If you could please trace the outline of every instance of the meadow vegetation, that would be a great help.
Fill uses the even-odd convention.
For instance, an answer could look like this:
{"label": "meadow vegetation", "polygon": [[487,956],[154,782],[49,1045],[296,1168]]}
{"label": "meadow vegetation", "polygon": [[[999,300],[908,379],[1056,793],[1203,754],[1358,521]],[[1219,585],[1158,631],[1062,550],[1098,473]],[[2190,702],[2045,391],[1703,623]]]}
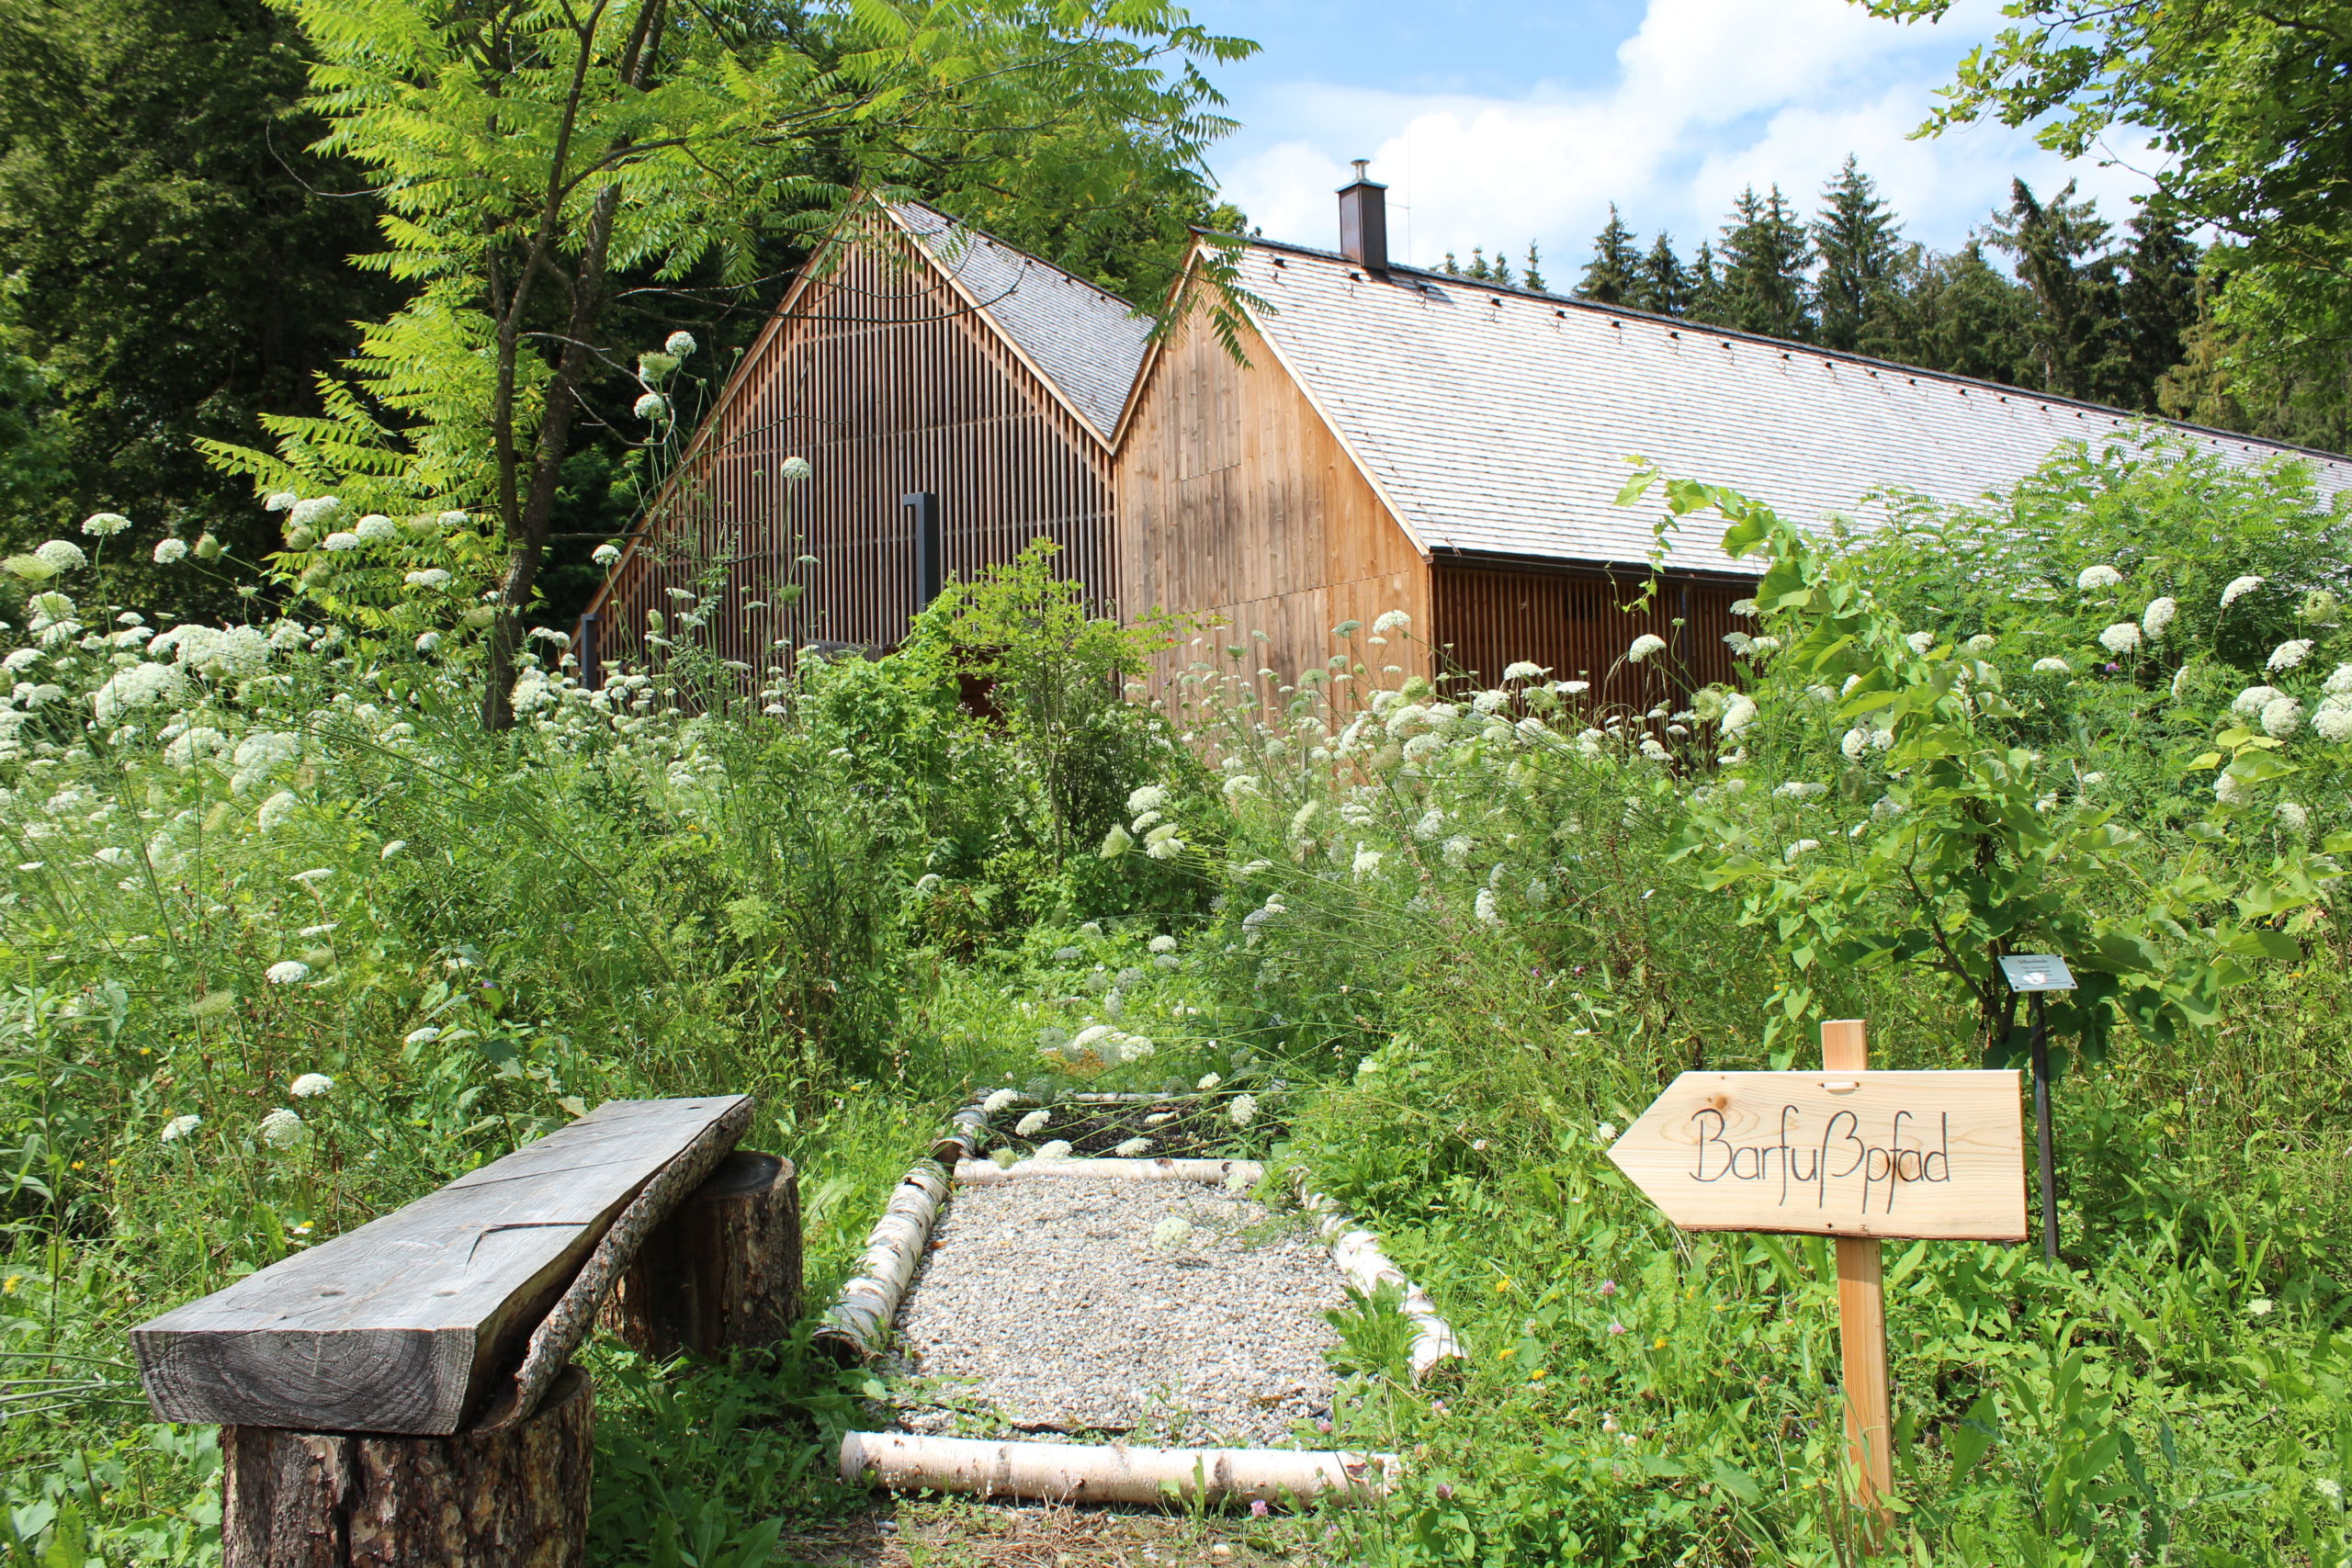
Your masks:
{"label": "meadow vegetation", "polygon": [[[1264,669],[1251,631],[1096,620],[1044,549],[942,598],[889,658],[731,667],[705,649],[716,595],[682,591],[635,666],[585,689],[560,634],[525,644],[506,732],[480,726],[487,536],[465,513],[352,517],[330,496],[277,496],[288,552],[245,572],[287,610],[242,626],[151,625],[115,594],[124,551],[194,573],[234,564],[107,516],[7,565],[0,1032],[0,1472],[13,1562],[159,1563],[218,1559],[217,1450],[209,1433],[153,1424],[126,1362],[130,1324],[383,1212],[613,1096],[741,1089],[762,1099],[755,1142],[800,1164],[814,1302],[842,1275],[887,1187],[955,1103],[1008,1084],[1045,1098],[1086,1087],[1207,1093],[1229,1149],[1305,1164],[1433,1292],[1470,1350],[1457,1373],[1412,1387],[1392,1302],[1363,1300],[1336,1325],[1349,1393],[1330,1441],[1398,1448],[1412,1468],[1386,1506],[1309,1522],[1303,1558],[1368,1562],[1848,1562],[1863,1555],[1838,1418],[1832,1276],[1817,1242],[1676,1234],[1612,1170],[1602,1146],[1679,1069],[1804,1064],[1823,1018],[1865,1017],[1879,1063],[1924,1068],[2014,1060],[2018,1022],[1989,976],[1999,952],[2061,950],[2086,982],[2059,1016],[2062,1257],[1981,1243],[1894,1244],[1888,1256],[1903,1514],[1883,1550],[1927,1563],[2352,1563],[2352,1359],[2345,1316],[2347,944],[2335,906],[2352,830],[2352,636],[2344,627],[2348,517],[2292,465],[2246,471],[2154,441],[2063,453],[2014,493],[1962,513],[1889,497],[1890,528],[1801,532],[1753,500],[1674,476],[1637,475],[1626,500],[1758,558],[1739,689],[1687,690],[1668,647],[1634,642],[1613,670],[1417,679],[1402,615],[1334,628],[1328,663],[1293,677]],[[598,1345],[597,1561],[709,1568],[762,1562],[794,1523],[858,1506],[831,1480],[830,1442],[875,1390],[793,1341],[770,1359],[667,1369]],[[1193,658],[1164,692],[1141,683],[1148,655],[1180,643]]]}

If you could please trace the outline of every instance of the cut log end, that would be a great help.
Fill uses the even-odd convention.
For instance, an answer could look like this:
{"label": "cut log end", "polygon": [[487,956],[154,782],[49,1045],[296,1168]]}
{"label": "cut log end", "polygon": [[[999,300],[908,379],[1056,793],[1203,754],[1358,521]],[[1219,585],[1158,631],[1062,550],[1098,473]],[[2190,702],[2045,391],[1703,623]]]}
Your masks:
{"label": "cut log end", "polygon": [[587,1379],[573,1367],[561,1373],[536,1414],[498,1431],[442,1437],[398,1437],[232,1426],[222,1427],[224,1568],[401,1568],[428,1562],[446,1568],[572,1568],[584,1562],[593,1453],[593,1397]]}

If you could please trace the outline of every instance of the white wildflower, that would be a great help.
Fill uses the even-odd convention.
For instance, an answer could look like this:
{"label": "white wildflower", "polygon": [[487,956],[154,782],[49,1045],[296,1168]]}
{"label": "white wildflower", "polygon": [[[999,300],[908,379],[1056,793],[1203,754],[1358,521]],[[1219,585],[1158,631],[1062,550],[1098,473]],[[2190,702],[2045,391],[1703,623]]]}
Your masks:
{"label": "white wildflower", "polygon": [[407,586],[433,589],[444,586],[451,581],[451,575],[447,570],[438,568],[429,568],[411,571],[405,574],[403,581]]}
{"label": "white wildflower", "polygon": [[1773,797],[1803,800],[1826,795],[1828,787],[1826,784],[1807,781],[1787,781],[1776,786],[1772,792]]}
{"label": "white wildflower", "polygon": [[1821,844],[1819,840],[1811,839],[1803,839],[1795,841],[1788,846],[1783,854],[1784,862],[1792,863],[1802,856],[1820,848]]}
{"label": "white wildflower", "polygon": [[348,531],[336,531],[329,534],[322,542],[322,547],[330,552],[345,553],[358,548],[362,541],[357,534]]}
{"label": "white wildflower", "polygon": [[2260,723],[2265,734],[2273,739],[2281,740],[2290,738],[2301,728],[2303,716],[2302,704],[2295,697],[2283,695],[2264,705],[2260,715]]}
{"label": "white wildflower", "polygon": [[1550,688],[1556,694],[1565,696],[1581,694],[1589,690],[1590,683],[1585,680],[1555,682]]}
{"label": "white wildflower", "polygon": [[1491,925],[1498,925],[1503,922],[1496,896],[1493,890],[1482,887],[1477,893],[1474,904],[1474,913],[1480,922]]}
{"label": "white wildflower", "polygon": [[2141,625],[2147,637],[2152,639],[2163,637],[2177,617],[2178,609],[2177,600],[2170,596],[2162,596],[2151,601],[2142,614]]}
{"label": "white wildflower", "polygon": [[1046,1161],[1057,1161],[1071,1157],[1072,1145],[1065,1140],[1055,1140],[1039,1146],[1035,1152],[1034,1158]]}
{"label": "white wildflower", "polygon": [[1203,1076],[1196,1083],[1196,1089],[1203,1092],[1210,1091],[1219,1087],[1223,1080],[1218,1073],[1211,1072]]}
{"label": "white wildflower", "polygon": [[441,633],[429,630],[419,635],[414,643],[415,651],[422,654],[430,654],[436,650],[441,641]]}
{"label": "white wildflower", "polygon": [[782,478],[789,481],[805,481],[811,477],[813,469],[807,458],[797,456],[788,456],[781,463],[780,471]]}
{"label": "white wildflower", "polygon": [[119,722],[127,711],[179,699],[185,686],[185,673],[175,663],[139,662],[119,669],[93,694],[94,711],[98,723],[108,727]]}
{"label": "white wildflower", "polygon": [[1041,1109],[1027,1113],[1016,1123],[1015,1130],[1016,1134],[1023,1137],[1033,1137],[1050,1123],[1050,1111]]}
{"label": "white wildflower", "polygon": [[2098,635],[2098,642],[2110,653],[2120,655],[2134,651],[2143,645],[2143,628],[2137,622],[2121,620],[2108,626]]}
{"label": "white wildflower", "polygon": [[1380,852],[1368,849],[1359,840],[1351,864],[1351,874],[1359,879],[1377,873],[1383,862],[1383,856]]}
{"label": "white wildflower", "polygon": [[1981,658],[1993,651],[1997,645],[1997,639],[1991,635],[1980,633],[1971,637],[1963,645],[1964,650],[1973,657]]}
{"label": "white wildflower", "polygon": [[1254,1120],[1259,1107],[1254,1097],[1245,1093],[1235,1098],[1227,1109],[1227,1117],[1237,1128],[1247,1128]]}
{"label": "white wildflower", "polygon": [[2111,589],[2120,586],[2123,581],[2123,575],[2111,565],[2097,564],[2084,568],[2077,575],[2076,582],[2079,590],[2086,592]]}
{"label": "white wildflower", "polygon": [[290,791],[279,791],[266,799],[256,813],[256,822],[259,829],[266,832],[273,830],[289,819],[300,807],[300,798]]}
{"label": "white wildflower", "polygon": [[2323,739],[2332,744],[2341,744],[2352,739],[2352,705],[2333,705],[2324,704],[2312,716],[2313,731]]}
{"label": "white wildflower", "polygon": [[1738,631],[1734,631],[1724,636],[1722,639],[1732,649],[1736,656],[1745,656],[1751,651],[1753,640],[1747,634]]}
{"label": "white wildflower", "polygon": [[1408,628],[1410,625],[1410,616],[1400,609],[1392,609],[1382,614],[1374,621],[1372,629],[1374,634],[1385,634],[1390,631]]}
{"label": "white wildflower", "polygon": [[1671,753],[1662,743],[1653,737],[1645,735],[1640,740],[1639,750],[1646,760],[1656,762],[1671,761]]}
{"label": "white wildflower", "polygon": [[321,1098],[332,1093],[335,1081],[329,1076],[314,1072],[296,1076],[289,1086],[289,1095],[295,1098]]}
{"label": "white wildflower", "polygon": [[1613,1142],[1618,1135],[1619,1130],[1613,1122],[1604,1121],[1596,1124],[1594,1131],[1597,1141],[1604,1145]]}
{"label": "white wildflower", "polygon": [[1125,1141],[1114,1146],[1113,1153],[1116,1157],[1132,1159],[1144,1157],[1153,1146],[1153,1141],[1147,1137],[1137,1136]]}
{"label": "white wildflower", "polygon": [[2266,579],[2258,575],[2244,575],[2233,580],[2226,585],[2220,598],[2220,605],[2224,611],[2239,599],[2262,586]]}
{"label": "white wildflower", "polygon": [[668,415],[670,406],[667,399],[658,392],[647,391],[634,402],[633,411],[636,417],[650,422],[662,420]]}
{"label": "white wildflower", "polygon": [[334,874],[332,868],[312,868],[291,876],[289,880],[310,888],[313,888],[332,878]]}
{"label": "white wildflower", "polygon": [[1629,662],[1640,663],[1667,648],[1665,640],[1654,634],[1643,634],[1634,639],[1624,657]]}
{"label": "white wildflower", "polygon": [[2213,798],[2227,806],[2244,806],[2246,798],[2245,782],[2233,773],[2224,773],[2213,782]]}
{"label": "white wildflower", "polygon": [[1148,944],[1148,950],[1154,953],[1166,953],[1174,952],[1179,944],[1173,936],[1163,934],[1153,937]]}
{"label": "white wildflower", "polygon": [[186,542],[176,537],[166,537],[157,543],[153,551],[153,558],[155,564],[162,565],[174,564],[186,558],[189,553],[189,547]]}
{"label": "white wildflower", "polygon": [[2260,684],[2245,689],[2232,702],[2230,711],[2236,716],[2246,718],[2256,717],[2268,704],[2286,694],[2276,688],[2266,684]]}
{"label": "white wildflower", "polygon": [[260,1135],[266,1144],[275,1148],[288,1148],[300,1145],[305,1134],[305,1128],[300,1117],[290,1109],[281,1107],[272,1111],[263,1118],[259,1127]]}
{"label": "white wildflower", "polygon": [[2275,814],[2281,824],[2288,831],[2300,834],[2309,830],[2309,812],[2302,805],[2290,801],[2280,801],[2275,808]]}
{"label": "white wildflower", "polygon": [[384,542],[393,540],[397,536],[397,526],[390,516],[380,513],[371,513],[362,517],[356,525],[355,532],[361,540],[370,542]]}
{"label": "white wildflower", "polygon": [[1889,822],[1899,817],[1905,808],[1902,803],[1890,796],[1883,796],[1870,808],[1872,821],[1883,823]]}
{"label": "white wildflower", "polygon": [[1934,647],[1936,640],[1935,634],[1928,631],[1917,631],[1907,635],[1905,638],[1905,643],[1916,654],[1925,654]]}
{"label": "white wildflower", "polygon": [[376,852],[376,859],[380,860],[389,860],[408,847],[408,840],[404,839],[392,839],[386,840],[383,848]]}
{"label": "white wildflower", "polygon": [[86,564],[86,558],[80,547],[66,540],[53,539],[44,543],[33,552],[34,557],[56,573],[80,569]]}
{"label": "white wildflower", "polygon": [[439,513],[434,521],[436,526],[445,529],[459,527],[465,525],[469,520],[468,515],[463,510],[449,510]]}
{"label": "white wildflower", "polygon": [[608,569],[617,564],[622,555],[621,548],[616,543],[607,542],[601,545],[593,552],[592,558],[596,565]]}
{"label": "white wildflower", "polygon": [[1840,742],[1841,752],[1849,760],[1860,760],[1868,747],[1870,739],[1870,730],[1865,727],[1858,726],[1849,729],[1842,737]]}
{"label": "white wildflower", "polygon": [[174,1117],[166,1123],[160,1135],[162,1142],[170,1143],[178,1141],[192,1133],[202,1124],[201,1115],[188,1113]]}
{"label": "white wildflower", "polygon": [[2064,659],[2054,656],[2046,656],[2035,660],[2031,668],[2034,673],[2071,673],[2071,667]]}
{"label": "white wildflower", "polygon": [[1126,803],[1126,808],[1131,815],[1162,809],[1167,803],[1167,791],[1159,785],[1143,785],[1130,792]]}
{"label": "white wildflower", "polygon": [[336,496],[325,496],[297,501],[289,508],[288,513],[288,525],[292,527],[310,527],[339,513],[342,509],[342,502]]}
{"label": "white wildflower", "polygon": [[1178,1214],[1170,1214],[1158,1221],[1151,1234],[1150,1242],[1154,1249],[1164,1252],[1181,1251],[1190,1245],[1193,1237],[1193,1228],[1188,1220]]}
{"label": "white wildflower", "polygon": [[2299,667],[2309,655],[2315,645],[2313,639],[2299,638],[2286,641],[2278,646],[2267,658],[2266,668],[2271,671],[2283,671]]}
{"label": "white wildflower", "polygon": [[1728,614],[1752,618],[1758,615],[1757,602],[1752,598],[1743,598],[1733,602],[1728,607]]}
{"label": "white wildflower", "polygon": [[295,505],[299,499],[295,491],[283,491],[267,493],[263,501],[263,509],[268,513],[279,513],[288,511]]}
{"label": "white wildflower", "polygon": [[81,531],[86,536],[104,537],[122,533],[132,526],[130,520],[122,514],[109,512],[98,512],[85,519],[81,525]]}
{"label": "white wildflower", "polygon": [[1505,682],[1513,682],[1539,680],[1546,673],[1545,670],[1530,661],[1521,660],[1510,663],[1506,668],[1502,677]]}
{"label": "white wildflower", "polygon": [[1000,1089],[990,1093],[982,1102],[983,1113],[991,1117],[1001,1113],[1017,1101],[1019,1098],[1018,1091],[1009,1089]]}
{"label": "white wildflower", "polygon": [[691,356],[698,347],[697,341],[690,332],[682,330],[672,333],[664,341],[663,352],[681,359]]}
{"label": "white wildflower", "polygon": [[286,960],[273,965],[266,972],[266,979],[273,985],[289,985],[299,983],[310,977],[311,970],[307,964],[298,960]]}
{"label": "white wildflower", "polygon": [[1727,701],[1723,714],[1718,722],[1719,734],[1727,737],[1737,735],[1750,727],[1759,716],[1759,710],[1755,701],[1744,693],[1735,693]]}

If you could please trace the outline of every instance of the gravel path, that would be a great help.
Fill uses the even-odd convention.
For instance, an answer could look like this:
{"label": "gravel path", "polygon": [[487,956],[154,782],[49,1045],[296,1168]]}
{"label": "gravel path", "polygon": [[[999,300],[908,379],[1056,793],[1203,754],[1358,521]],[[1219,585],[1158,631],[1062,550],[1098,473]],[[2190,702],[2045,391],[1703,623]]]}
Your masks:
{"label": "gravel path", "polygon": [[[1338,1339],[1322,1314],[1345,1303],[1340,1273],[1298,1220],[1203,1185],[1035,1178],[956,1190],[897,1322],[909,1370],[930,1386],[899,1394],[908,1428],[979,1437],[1012,1426],[1035,1437],[1125,1432],[1149,1442],[1224,1446],[1292,1444],[1294,1423],[1329,1417],[1335,1379],[1319,1352]],[[1172,1215],[1193,1227],[1181,1243],[1154,1235]]]}

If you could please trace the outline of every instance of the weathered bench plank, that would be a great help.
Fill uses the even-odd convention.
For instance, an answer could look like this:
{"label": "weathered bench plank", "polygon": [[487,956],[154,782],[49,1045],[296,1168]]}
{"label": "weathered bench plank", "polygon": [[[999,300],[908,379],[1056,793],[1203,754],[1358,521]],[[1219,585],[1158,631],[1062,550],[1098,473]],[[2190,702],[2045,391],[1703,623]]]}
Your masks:
{"label": "weathered bench plank", "polygon": [[738,1095],[605,1103],[586,1117],[396,1212],[141,1325],[130,1333],[151,1404],[161,1417],[178,1422],[445,1436],[461,1430],[494,1378],[512,1370],[530,1335],[630,1199],[707,1132],[750,1101]]}

